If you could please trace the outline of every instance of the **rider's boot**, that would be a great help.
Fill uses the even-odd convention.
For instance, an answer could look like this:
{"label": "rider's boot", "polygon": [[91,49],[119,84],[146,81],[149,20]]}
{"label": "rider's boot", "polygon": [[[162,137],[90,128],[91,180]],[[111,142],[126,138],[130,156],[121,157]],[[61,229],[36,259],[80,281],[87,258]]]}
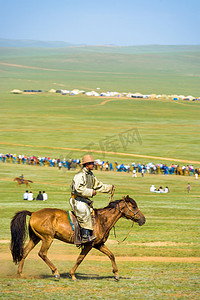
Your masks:
{"label": "rider's boot", "polygon": [[81,228],[82,243],[85,243],[90,242],[89,230],[84,228]]}
{"label": "rider's boot", "polygon": [[82,228],[81,229],[82,243],[87,243],[92,241],[97,238],[92,236],[91,237],[90,232],[94,232],[93,231],[88,229]]}

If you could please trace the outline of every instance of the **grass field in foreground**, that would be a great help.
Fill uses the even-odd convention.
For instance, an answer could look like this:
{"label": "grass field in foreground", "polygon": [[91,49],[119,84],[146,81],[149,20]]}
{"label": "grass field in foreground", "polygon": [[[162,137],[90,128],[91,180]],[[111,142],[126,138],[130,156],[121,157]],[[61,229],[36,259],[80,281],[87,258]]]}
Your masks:
{"label": "grass field in foreground", "polygon": [[[0,258],[2,269],[0,277],[2,299],[26,299],[30,297],[34,299],[54,299],[58,297],[65,299],[120,299],[126,299],[131,296],[135,299],[199,299],[199,264],[189,262],[168,262],[167,258],[174,257],[182,257],[186,259],[199,256],[199,199],[200,189],[198,180],[190,178],[192,188],[191,193],[187,194],[186,188],[188,177],[174,176],[148,175],[144,177],[132,178],[131,174],[110,172],[104,172],[96,171],[96,177],[106,183],[113,183],[117,186],[114,199],[120,199],[122,195],[128,194],[135,199],[139,207],[146,217],[146,224],[141,227],[135,225],[125,243],[117,244],[112,229],[107,245],[111,251],[115,254],[121,279],[118,283],[114,282],[112,275],[112,268],[109,261],[91,261],[86,259],[77,270],[78,283],[73,283],[69,277],[68,272],[73,265],[74,261],[63,260],[62,255],[78,255],[79,251],[75,246],[57,242],[53,243],[49,251],[49,257],[58,268],[61,274],[60,282],[55,282],[48,267],[36,255],[40,247],[39,243],[26,260],[24,269],[25,279],[16,279],[16,267],[12,262],[9,252],[9,243],[0,242]],[[7,164],[0,164],[1,211],[0,216],[1,239],[6,240],[10,238],[9,224],[12,217],[16,211],[27,209],[31,211],[35,211],[45,207],[55,207],[65,209],[70,209],[68,201],[70,190],[69,186],[75,171],[63,172],[55,168],[27,166]],[[23,201],[21,197],[26,187],[16,187],[16,183],[11,180],[23,172],[34,181],[31,188],[35,196],[41,190],[45,190],[48,194],[49,198],[47,202],[35,201],[31,202]],[[154,256],[166,258],[165,262],[122,262],[117,260],[119,256],[128,257],[137,257]],[[121,218],[116,225],[117,240],[122,240],[130,228],[131,222]],[[169,186],[170,194],[151,194],[148,189],[152,183],[156,186],[165,185]],[[105,207],[108,202],[108,195],[99,194],[95,198],[95,208]],[[93,250],[87,256],[104,256],[95,250]]]}
{"label": "grass field in foreground", "polygon": [[[128,194],[135,199],[139,207],[147,219],[147,223],[141,227],[135,225],[133,230],[127,242],[134,242],[139,243],[137,248],[134,244],[127,247],[126,251],[123,251],[123,244],[119,247],[114,244],[112,247],[117,256],[121,254],[130,256],[134,255],[145,256],[198,256],[199,252],[198,244],[199,236],[198,228],[199,220],[199,197],[200,191],[199,182],[194,178],[190,178],[192,190],[188,195],[186,188],[188,181],[188,177],[175,176],[149,175],[144,177],[132,178],[131,174],[110,172],[103,172],[97,171],[95,173],[98,179],[106,183],[116,184],[116,193],[114,199],[119,199],[124,195]],[[10,234],[9,225],[10,220],[16,211],[28,208],[31,211],[35,211],[44,207],[55,207],[63,209],[70,209],[69,203],[70,187],[71,181],[76,171],[63,172],[56,169],[45,167],[24,166],[5,164],[1,164],[0,182],[1,188],[1,216],[0,220],[1,238],[5,239],[9,239]],[[16,187],[16,183],[11,180],[23,172],[34,182],[31,188],[35,196],[39,190],[46,190],[50,199],[46,202],[40,202],[36,201],[30,202],[23,201],[22,197],[25,187]],[[130,228],[131,223],[121,218],[116,226],[117,238],[121,241]],[[170,194],[153,194],[148,191],[152,183],[157,186],[168,186],[170,190]],[[99,208],[107,205],[109,197],[108,195],[99,194],[95,199],[95,207]],[[166,246],[157,247],[153,245],[149,246],[144,243],[164,242]],[[112,240],[114,236],[112,232]]]}
{"label": "grass field in foreground", "polygon": [[[11,275],[4,279],[0,278],[1,286],[1,299],[25,299],[29,298],[34,299],[55,299],[59,298],[66,299],[121,299],[125,300],[130,298],[137,299],[199,299],[199,268],[198,264],[176,263],[150,263],[146,262],[138,263],[119,262],[118,266],[120,270],[121,278],[119,282],[114,282],[111,276],[111,267],[109,262],[84,262],[77,275],[78,281],[75,283],[69,279],[67,271],[72,267],[73,263],[68,261],[62,262],[57,261],[57,265],[61,271],[62,276],[59,282],[55,282],[51,277],[50,272],[47,274],[42,263],[38,265],[37,270],[40,270],[40,277],[35,270],[35,265],[36,261],[30,261],[26,271],[33,275],[20,280],[15,278]],[[13,268],[10,262],[5,264],[11,271]],[[1,266],[4,270],[5,263]]]}

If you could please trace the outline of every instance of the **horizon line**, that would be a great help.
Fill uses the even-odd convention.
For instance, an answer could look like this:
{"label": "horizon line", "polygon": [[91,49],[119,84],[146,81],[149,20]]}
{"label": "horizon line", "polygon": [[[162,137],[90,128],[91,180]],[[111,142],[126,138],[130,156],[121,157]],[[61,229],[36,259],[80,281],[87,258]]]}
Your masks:
{"label": "horizon line", "polygon": [[88,46],[105,47],[103,46],[110,47],[125,47],[150,46],[200,46],[200,43],[192,44],[179,43],[177,44],[156,43],[138,44],[131,44],[127,45],[107,43],[103,44],[97,43],[98,44],[86,43],[75,43],[66,41],[56,40],[49,40],[31,39],[23,39],[8,38],[0,37],[0,40],[13,41],[22,41],[33,42],[52,43],[61,43],[68,44],[70,48],[71,47],[79,47]]}

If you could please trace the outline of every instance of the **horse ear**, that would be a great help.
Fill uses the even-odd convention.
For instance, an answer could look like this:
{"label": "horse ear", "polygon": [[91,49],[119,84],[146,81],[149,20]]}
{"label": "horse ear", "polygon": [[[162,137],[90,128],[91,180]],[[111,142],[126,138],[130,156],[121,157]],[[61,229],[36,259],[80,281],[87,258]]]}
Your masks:
{"label": "horse ear", "polygon": [[129,195],[127,195],[125,199],[128,203],[129,200]]}

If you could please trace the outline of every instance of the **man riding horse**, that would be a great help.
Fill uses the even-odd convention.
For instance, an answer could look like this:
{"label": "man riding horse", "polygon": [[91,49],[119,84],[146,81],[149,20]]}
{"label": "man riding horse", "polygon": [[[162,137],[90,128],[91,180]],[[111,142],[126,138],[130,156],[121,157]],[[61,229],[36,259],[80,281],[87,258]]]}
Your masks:
{"label": "man riding horse", "polygon": [[19,177],[21,180],[21,184],[23,184],[24,180],[24,175],[23,174],[20,176]]}
{"label": "man riding horse", "polygon": [[97,192],[108,193],[112,193],[114,186],[105,184],[97,180],[97,179],[92,172],[94,168],[94,160],[92,155],[85,155],[82,160],[82,168],[74,177],[71,186],[71,193],[70,204],[74,213],[76,216],[81,229],[82,243],[92,242],[96,237],[92,235],[94,226],[92,216],[91,214],[93,210],[92,206],[93,202],[89,199],[95,196]]}

